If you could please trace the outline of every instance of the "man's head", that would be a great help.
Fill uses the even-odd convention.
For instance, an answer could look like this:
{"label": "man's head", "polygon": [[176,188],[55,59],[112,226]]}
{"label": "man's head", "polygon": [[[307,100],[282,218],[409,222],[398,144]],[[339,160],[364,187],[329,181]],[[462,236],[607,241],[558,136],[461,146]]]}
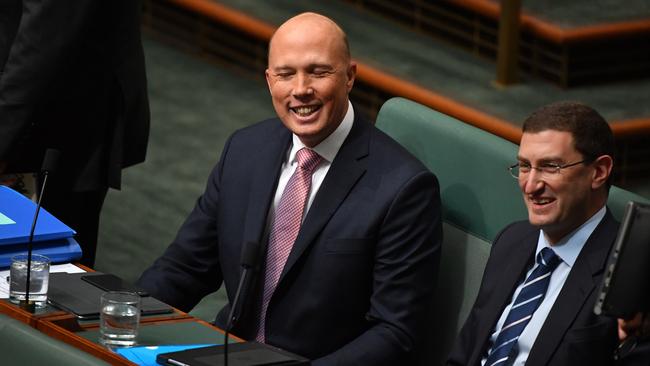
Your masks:
{"label": "man's head", "polygon": [[286,127],[298,136],[305,145],[312,147],[318,144],[333,132],[340,124],[347,111],[348,105],[348,95],[353,85],[356,73],[356,65],[351,59],[346,34],[331,19],[314,13],[303,13],[288,20],[277,29],[269,43],[268,67],[265,73],[267,82],[276,112]]}
{"label": "man's head", "polygon": [[613,165],[614,139],[608,124],[596,111],[585,105],[574,102],[558,102],[543,107],[534,112],[524,123],[518,158],[520,167],[519,182],[528,211],[530,223],[543,229],[551,244],[555,243],[584,223],[606,203],[609,186],[609,181]]}

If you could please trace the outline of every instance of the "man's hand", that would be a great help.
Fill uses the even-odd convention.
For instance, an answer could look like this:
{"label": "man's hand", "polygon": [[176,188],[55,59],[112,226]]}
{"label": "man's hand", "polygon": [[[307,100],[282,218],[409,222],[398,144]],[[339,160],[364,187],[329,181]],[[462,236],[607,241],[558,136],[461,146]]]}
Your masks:
{"label": "man's hand", "polygon": [[619,340],[623,341],[632,336],[642,337],[646,335],[650,334],[650,317],[648,313],[637,313],[633,318],[629,319],[618,319],[618,332]]}

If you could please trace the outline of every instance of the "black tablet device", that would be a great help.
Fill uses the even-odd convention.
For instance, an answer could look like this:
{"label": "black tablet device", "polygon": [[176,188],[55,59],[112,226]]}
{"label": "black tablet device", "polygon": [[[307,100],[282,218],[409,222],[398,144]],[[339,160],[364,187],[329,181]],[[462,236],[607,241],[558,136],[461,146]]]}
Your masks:
{"label": "black tablet device", "polygon": [[650,311],[650,204],[629,201],[627,205],[614,245],[610,253],[594,310],[597,315],[603,314],[621,318],[626,318],[637,313]]}
{"label": "black tablet device", "polygon": [[[309,365],[309,360],[302,357],[272,346],[255,342],[231,343],[228,351],[229,360],[228,364],[232,366],[258,366],[269,365],[296,366]],[[175,366],[219,366],[224,365],[224,357],[223,353],[224,349],[222,345],[197,348],[174,352],[159,354],[156,360],[160,365]]]}
{"label": "black tablet device", "polygon": [[[98,272],[90,273],[51,273],[48,294],[48,302],[53,305],[61,309],[71,312],[81,319],[95,319],[99,318],[100,304],[100,297],[105,291],[87,280],[82,278],[88,276],[101,276],[105,274]],[[172,307],[150,296],[142,297],[141,309],[142,315],[164,314],[174,312]]]}

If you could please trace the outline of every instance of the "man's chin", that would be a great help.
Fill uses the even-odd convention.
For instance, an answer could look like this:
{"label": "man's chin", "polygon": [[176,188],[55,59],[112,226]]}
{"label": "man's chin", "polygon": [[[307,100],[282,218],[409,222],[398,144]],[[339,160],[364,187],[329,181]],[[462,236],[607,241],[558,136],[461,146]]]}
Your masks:
{"label": "man's chin", "polygon": [[553,226],[554,220],[546,216],[542,216],[535,214],[530,214],[529,212],[529,223],[533,226],[543,229],[548,228]]}

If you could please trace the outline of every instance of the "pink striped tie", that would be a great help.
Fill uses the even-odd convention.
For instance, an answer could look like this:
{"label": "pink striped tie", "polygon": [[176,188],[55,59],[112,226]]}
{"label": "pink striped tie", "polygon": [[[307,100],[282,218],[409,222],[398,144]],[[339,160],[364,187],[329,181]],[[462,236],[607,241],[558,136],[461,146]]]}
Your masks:
{"label": "pink striped tie", "polygon": [[275,213],[275,217],[271,228],[266,258],[266,266],[263,297],[256,341],[265,343],[265,324],[268,305],[298,234],[301,224],[305,207],[311,186],[311,178],[313,170],[320,162],[322,158],[315,152],[307,148],[303,148],[297,152],[298,166],[286,185]]}

